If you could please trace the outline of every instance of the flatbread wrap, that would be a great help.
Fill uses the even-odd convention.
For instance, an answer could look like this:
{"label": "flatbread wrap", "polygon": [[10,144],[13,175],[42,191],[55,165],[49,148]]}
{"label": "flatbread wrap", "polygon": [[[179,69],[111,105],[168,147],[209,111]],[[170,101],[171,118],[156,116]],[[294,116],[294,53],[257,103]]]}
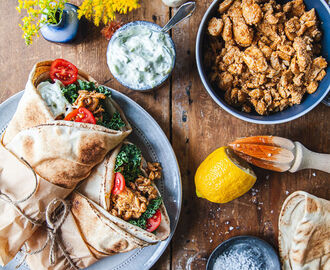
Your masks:
{"label": "flatbread wrap", "polygon": [[279,249],[283,270],[297,270],[304,269],[323,270],[330,269],[330,201],[319,198],[303,191],[296,191],[287,198],[283,204],[279,218]]}
{"label": "flatbread wrap", "polygon": [[[89,176],[93,168],[103,160],[107,153],[118,145],[131,133],[132,129],[119,105],[111,97],[111,91],[96,84],[94,79],[85,73],[77,69],[77,80],[72,83],[65,85],[59,80],[52,80],[52,66],[57,60],[37,63],[32,69],[22,98],[14,115],[1,139],[0,158],[0,191],[10,197],[10,202],[1,195],[0,206],[0,264],[5,265],[14,257],[24,243],[33,233],[38,228],[19,212],[17,207],[26,215],[39,223],[43,221],[45,209],[50,201],[55,198],[65,198],[79,182]],[[25,202],[19,202],[23,197]],[[32,196],[27,196],[32,192]]]}
{"label": "flatbread wrap", "polygon": [[[104,257],[151,245],[167,238],[170,233],[170,222],[159,192],[154,182],[161,177],[161,167],[159,163],[149,163],[145,161],[139,148],[130,142],[125,141],[106,156],[104,160],[93,169],[89,177],[82,182],[68,198],[71,208],[69,216],[74,222],[65,222],[61,227],[61,231],[71,231],[75,237],[79,237],[80,241],[71,241],[71,235],[60,234],[64,245],[69,247],[70,258],[75,261],[77,267],[86,267],[96,261],[90,260],[86,266],[86,258],[94,258],[98,260]],[[49,262],[49,252],[50,248],[48,244],[42,252],[28,256],[27,262],[31,270],[38,269],[64,270],[68,262],[60,251],[56,253],[59,261],[52,267]],[[37,232],[36,236],[32,236],[27,242],[32,251],[41,247],[42,243],[37,237],[41,232]],[[88,251],[89,255],[81,252],[81,248]],[[117,178],[119,173],[121,177]]]}
{"label": "flatbread wrap", "polygon": [[[123,229],[137,238],[152,244],[165,239],[170,235],[170,223],[168,215],[160,194],[154,182],[161,177],[161,167],[159,163],[151,163],[145,161],[139,148],[130,142],[125,141],[112,151],[93,171],[89,177],[80,184],[77,190],[89,199],[93,201],[93,205],[102,212],[111,223]],[[79,220],[79,213],[74,213]]]}
{"label": "flatbread wrap", "polygon": [[[105,215],[108,212],[102,213],[89,199],[75,191],[68,198],[69,203],[72,205],[71,210],[65,221],[60,228],[58,232],[58,238],[62,243],[67,253],[74,264],[78,269],[87,267],[104,257],[123,252],[127,252],[136,248],[141,248],[150,244],[135,237],[109,221]],[[61,250],[57,248],[55,253],[56,263],[52,266],[49,258],[51,246],[49,242],[42,251],[32,255],[27,255],[27,263],[31,270],[65,270],[70,268],[70,264],[63,254]],[[47,239],[45,226],[37,230],[27,242],[28,249],[32,251],[38,250],[43,246]]]}

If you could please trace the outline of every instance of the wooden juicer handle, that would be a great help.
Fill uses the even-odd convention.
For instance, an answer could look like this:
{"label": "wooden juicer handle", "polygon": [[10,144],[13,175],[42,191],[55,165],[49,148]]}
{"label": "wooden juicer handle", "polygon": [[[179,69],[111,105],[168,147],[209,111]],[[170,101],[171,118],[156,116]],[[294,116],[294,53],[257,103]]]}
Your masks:
{"label": "wooden juicer handle", "polygon": [[330,173],[330,154],[324,154],[313,152],[308,149],[298,142],[294,142],[295,146],[295,158],[294,162],[292,166],[289,170],[291,172],[295,172],[304,169],[315,169]]}

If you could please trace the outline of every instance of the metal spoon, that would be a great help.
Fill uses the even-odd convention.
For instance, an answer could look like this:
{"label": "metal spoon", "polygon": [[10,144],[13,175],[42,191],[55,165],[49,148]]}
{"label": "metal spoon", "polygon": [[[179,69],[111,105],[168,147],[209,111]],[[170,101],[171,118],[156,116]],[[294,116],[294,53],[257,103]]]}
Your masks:
{"label": "metal spoon", "polygon": [[194,2],[187,2],[179,7],[178,11],[175,14],[161,30],[161,32],[168,32],[171,28],[184,19],[185,19],[191,16],[194,11],[196,7],[196,3]]}

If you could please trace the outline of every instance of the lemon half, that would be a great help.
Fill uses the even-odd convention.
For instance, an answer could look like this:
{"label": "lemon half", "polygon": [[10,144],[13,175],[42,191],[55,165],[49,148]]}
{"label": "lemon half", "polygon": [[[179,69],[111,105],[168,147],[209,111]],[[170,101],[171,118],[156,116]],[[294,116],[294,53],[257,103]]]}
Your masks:
{"label": "lemon half", "polygon": [[201,163],[196,172],[195,177],[196,193],[198,197],[204,198],[212,202],[219,203],[226,203],[244,194],[253,186],[256,180],[256,175],[245,161],[235,155],[231,149],[227,147],[222,147],[217,149],[213,152]]}

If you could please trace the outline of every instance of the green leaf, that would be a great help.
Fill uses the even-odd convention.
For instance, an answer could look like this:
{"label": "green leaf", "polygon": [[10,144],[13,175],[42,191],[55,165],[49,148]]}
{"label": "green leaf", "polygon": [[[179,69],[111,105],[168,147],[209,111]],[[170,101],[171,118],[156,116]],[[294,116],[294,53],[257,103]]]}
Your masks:
{"label": "green leaf", "polygon": [[77,83],[70,84],[61,88],[63,94],[68,101],[72,104],[75,102],[79,95],[78,92],[80,90],[95,91],[99,93],[101,93],[108,97],[111,97],[111,90],[110,90],[103,86],[100,86],[96,87],[94,82],[83,81],[79,79],[78,78]]}
{"label": "green leaf", "polygon": [[61,88],[61,90],[65,98],[72,104],[75,102],[78,97],[79,96],[78,91],[77,85],[73,84],[72,84],[65,86]]}
{"label": "green leaf", "polygon": [[119,130],[126,125],[124,121],[121,118],[121,116],[119,112],[118,111],[114,113],[112,119],[110,116],[107,112],[103,112],[103,120],[99,119],[97,122],[97,124],[105,127],[111,129],[115,130]]}
{"label": "green leaf", "polygon": [[126,185],[130,182],[134,182],[138,177],[138,176],[142,174],[140,167],[142,159],[141,151],[137,146],[130,144],[124,144],[121,148],[121,149],[118,155],[117,155],[115,167],[115,172],[121,172],[123,175],[125,179]]}

